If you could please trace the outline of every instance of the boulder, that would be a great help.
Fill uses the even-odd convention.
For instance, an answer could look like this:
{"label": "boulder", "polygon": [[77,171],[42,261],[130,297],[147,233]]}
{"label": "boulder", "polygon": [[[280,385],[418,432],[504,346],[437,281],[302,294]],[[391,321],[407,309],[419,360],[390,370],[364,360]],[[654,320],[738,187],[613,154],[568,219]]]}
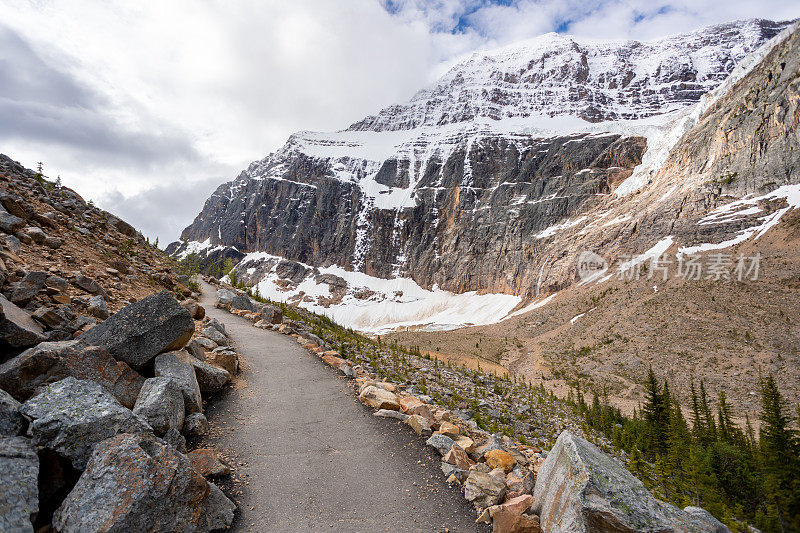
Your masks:
{"label": "boulder", "polygon": [[202,320],[205,316],[205,311],[204,307],[197,302],[193,300],[187,300],[181,304],[191,315],[193,319],[198,320]]}
{"label": "boulder", "polygon": [[188,453],[187,457],[196,471],[205,477],[218,477],[230,474],[230,468],[221,460],[216,452],[208,448],[200,448]]}
{"label": "boulder", "polygon": [[506,491],[505,478],[505,473],[500,469],[494,469],[488,473],[484,473],[476,470],[471,471],[464,485],[464,495],[465,499],[471,502],[476,509],[480,512],[487,508],[498,504],[501,500]]}
{"label": "boulder", "polygon": [[211,351],[218,347],[217,343],[216,343],[209,339],[205,337],[197,337],[194,341],[201,347],[206,350]]}
{"label": "boulder", "polygon": [[409,417],[404,421],[414,430],[417,435],[423,436],[428,435],[432,432],[429,424],[429,420],[419,415],[405,415]]}
{"label": "boulder", "polygon": [[206,362],[225,370],[231,375],[235,375],[239,370],[239,358],[235,351],[230,350],[218,351],[217,350],[207,355]]}
{"label": "boulder", "polygon": [[429,406],[414,396],[409,396],[401,399],[400,402],[402,411],[407,414],[412,415],[419,415],[429,420],[433,420],[433,412]]}
{"label": "boulder", "polygon": [[236,295],[236,293],[230,290],[226,289],[218,289],[216,293],[216,299],[218,307],[228,307],[231,303]]}
{"label": "boulder", "polygon": [[74,327],[72,323],[75,318],[75,315],[71,307],[67,305],[62,305],[56,308],[44,307],[39,308],[30,316],[45,327],[52,329],[62,329],[75,331]]}
{"label": "boulder", "polygon": [[459,427],[447,421],[442,421],[439,426],[437,432],[445,435],[455,439],[459,435],[460,431]]}
{"label": "boulder", "polygon": [[13,234],[22,229],[25,225],[25,220],[7,212],[6,210],[0,207],[0,230],[9,234]]}
{"label": "boulder", "polygon": [[260,318],[267,323],[272,324],[280,324],[283,319],[283,315],[281,310],[274,306],[270,305],[265,305],[260,312]]}
{"label": "boulder", "polygon": [[173,352],[182,362],[190,364],[194,369],[196,378],[202,394],[212,394],[217,392],[223,388],[231,379],[230,373],[226,370],[216,367],[192,357],[186,350]]}
{"label": "boulder", "polygon": [[32,271],[25,274],[22,280],[15,284],[11,295],[9,299],[12,303],[23,306],[36,296],[45,285],[45,282],[48,277],[48,273],[43,271]]}
{"label": "boulder", "polygon": [[452,476],[457,480],[462,483],[466,480],[469,474],[469,470],[460,469],[455,465],[445,462],[441,462],[441,469],[447,480]]}
{"label": "boulder", "polygon": [[58,381],[69,376],[79,379],[92,381],[100,385],[112,394],[124,406],[130,408],[134,405],[145,379],[123,362],[117,361],[104,349],[96,346],[88,346],[80,340],[44,342],[27,350],[16,357],[0,365],[0,386],[19,401],[26,401],[40,386]]}
{"label": "boulder", "polygon": [[34,226],[30,226],[23,229],[22,232],[30,238],[34,243],[39,244],[44,244],[48,236],[42,229]]}
{"label": "boulder", "polygon": [[454,439],[456,444],[468,454],[472,453],[475,449],[474,442],[471,438],[465,435],[460,435]]}
{"label": "boulder", "polygon": [[400,410],[400,405],[397,397],[395,394],[380,388],[373,386],[369,386],[359,395],[359,399],[368,405],[376,409],[381,409]]}
{"label": "boulder", "polygon": [[104,440],[120,433],[152,434],[151,428],[118,402],[112,395],[96,383],[69,377],[47,387],[23,404],[20,411],[32,421],[30,430],[35,444],[51,449],[60,455],[70,460],[76,469],[83,470],[95,445]]}
{"label": "boulder", "polygon": [[22,405],[4,390],[0,389],[0,437],[9,436],[16,436],[21,434],[25,426],[25,421],[19,410]]}
{"label": "boulder", "polygon": [[537,474],[533,497],[535,501],[533,509],[540,517],[542,529],[549,532],[580,532],[608,531],[647,532],[655,531],[676,532],[715,532],[716,528],[693,515],[654,498],[640,480],[625,469],[621,462],[605,454],[594,445],[568,431],[563,431]]}
{"label": "boulder", "polygon": [[148,364],[160,353],[182,348],[190,339],[194,330],[194,322],[188,311],[181,306],[169,292],[161,291],[129,305],[81,335],[80,338],[91,345],[103,346],[117,359],[125,362],[137,370]]}
{"label": "boulder", "polygon": [[35,345],[45,340],[44,333],[42,327],[32,319],[28,313],[0,295],[0,362],[4,361],[8,352],[4,347],[15,349],[24,348]]}
{"label": "boulder", "polygon": [[167,433],[170,429],[181,430],[185,419],[185,411],[183,395],[177,384],[171,379],[164,377],[156,377],[145,380],[132,412],[147,422],[153,429],[156,435],[161,436]]}
{"label": "boulder", "polygon": [[227,528],[232,523],[235,506],[216,486],[207,482],[191,465],[190,461],[171,447],[154,439],[130,434],[122,434],[99,443],[88,463],[86,471],[53,517],[54,528],[63,533],[94,531],[116,531],[123,532],[146,531],[191,531],[204,532]]}
{"label": "boulder", "polygon": [[228,345],[228,340],[226,336],[220,332],[215,328],[209,326],[205,328],[202,332],[203,336],[204,336],[212,341],[217,345],[226,346]]}
{"label": "boulder", "polygon": [[217,320],[213,318],[208,321],[207,326],[211,327],[215,329],[224,335],[227,336],[225,325]]}
{"label": "boulder", "polygon": [[689,506],[682,509],[684,511],[707,528],[706,531],[710,531],[716,533],[731,533],[729,528],[704,509],[693,506]]}
{"label": "boulder", "polygon": [[521,495],[516,497],[509,499],[503,504],[492,506],[483,511],[477,521],[491,521],[493,528],[493,533],[542,533],[537,517],[533,517],[528,515],[523,515],[531,506],[533,502],[533,497],[529,495]]}
{"label": "boulder", "polygon": [[39,472],[39,461],[36,448],[29,439],[18,436],[0,436],[0,469],[2,473],[0,477],[0,531],[7,532],[34,532],[32,522],[39,510],[39,496],[37,484]]}
{"label": "boulder", "polygon": [[98,294],[89,298],[87,310],[89,314],[101,320],[108,318],[109,314],[105,300],[102,295]]}
{"label": "boulder", "polygon": [[506,450],[491,450],[485,453],[484,458],[491,469],[498,468],[502,469],[506,474],[510,473],[516,464],[514,459]]}
{"label": "boulder", "polygon": [[199,412],[187,415],[184,424],[183,433],[189,437],[195,437],[205,435],[209,433],[210,427],[205,415]]}
{"label": "boulder", "polygon": [[255,309],[253,304],[249,297],[243,294],[239,294],[237,293],[232,299],[230,303],[230,308],[233,310],[237,310],[254,311]]}
{"label": "boulder", "polygon": [[183,394],[186,414],[190,414],[202,411],[202,401],[200,388],[192,365],[181,360],[183,354],[170,352],[169,353],[161,354],[156,357],[155,362],[154,369],[156,377],[164,377],[173,380]]}
{"label": "boulder", "polygon": [[450,450],[443,456],[442,460],[447,463],[453,464],[462,470],[469,470],[473,463],[469,458],[465,451],[460,448],[457,444],[453,444]]}
{"label": "boulder", "polygon": [[449,452],[453,446],[455,442],[451,438],[444,435],[438,434],[433,434],[426,442],[427,445],[437,450],[439,454],[443,456]]}
{"label": "boulder", "polygon": [[476,447],[474,454],[479,458],[482,459],[487,452],[494,450],[504,450],[504,447],[501,441],[500,441],[492,434],[487,442],[480,446]]}
{"label": "boulder", "polygon": [[185,347],[189,354],[193,357],[199,360],[204,361],[206,360],[205,351],[198,341],[195,339],[190,340]]}

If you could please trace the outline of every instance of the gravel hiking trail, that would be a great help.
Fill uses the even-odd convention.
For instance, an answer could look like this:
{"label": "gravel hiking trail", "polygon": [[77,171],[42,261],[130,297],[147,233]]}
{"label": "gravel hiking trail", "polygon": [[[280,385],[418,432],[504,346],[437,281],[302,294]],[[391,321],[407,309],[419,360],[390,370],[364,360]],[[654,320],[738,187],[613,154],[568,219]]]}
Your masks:
{"label": "gravel hiking trail", "polygon": [[208,316],[223,322],[240,356],[242,370],[232,386],[209,404],[207,412],[213,433],[205,440],[231,461],[238,482],[229,483],[239,509],[232,530],[266,532],[344,531],[349,532],[484,532],[489,530],[474,522],[475,512],[456,487],[448,487],[440,470],[440,458],[410,428],[396,420],[372,417],[372,411],[358,402],[344,377],[284,334],[254,328],[250,321],[214,307],[214,287],[202,282],[203,304]]}

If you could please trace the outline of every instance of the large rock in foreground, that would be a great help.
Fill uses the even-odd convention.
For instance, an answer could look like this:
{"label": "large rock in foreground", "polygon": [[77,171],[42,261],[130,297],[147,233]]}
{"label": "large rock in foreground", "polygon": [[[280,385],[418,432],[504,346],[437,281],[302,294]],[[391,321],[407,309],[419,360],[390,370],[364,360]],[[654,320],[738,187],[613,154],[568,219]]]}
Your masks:
{"label": "large rock in foreground", "polygon": [[99,384],[114,395],[120,403],[129,408],[133,407],[145,379],[130,368],[126,363],[116,360],[103,348],[96,346],[88,346],[80,340],[45,342],[29,349],[18,356],[0,365],[0,388],[4,389],[19,401],[25,401],[41,386],[58,381],[69,376],[79,379],[89,380]]}
{"label": "large rock in foreground", "polygon": [[103,531],[108,532],[134,532],[138,531],[159,532],[204,532],[227,528],[232,523],[235,506],[216,486],[206,481],[192,466],[188,459],[170,447],[154,439],[130,434],[121,434],[98,444],[83,474],[54,516],[53,526],[62,533]]}
{"label": "large rock in foreground", "polygon": [[22,414],[32,420],[31,429],[35,444],[51,449],[60,455],[70,460],[76,469],[83,470],[95,445],[108,438],[120,433],[152,434],[151,428],[118,402],[111,394],[98,384],[69,377],[47,387],[23,404],[20,410]]}
{"label": "large rock in foreground", "polygon": [[21,404],[5,391],[0,388],[0,436],[15,436],[21,434],[25,424],[24,418],[19,411]]}
{"label": "large rock in foreground", "polygon": [[105,347],[115,358],[125,362],[136,370],[146,365],[162,352],[180,349],[189,341],[194,330],[194,322],[190,313],[167,291],[162,291],[129,305],[80,336],[80,339],[88,344]]}
{"label": "large rock in foreground", "polygon": [[720,530],[710,528],[708,522],[675,507],[656,500],[639,480],[624,468],[620,462],[605,454],[591,443],[564,430],[547,457],[536,478],[533,509],[540,517],[542,529],[549,533],[635,532],[684,533],[716,532]]}
{"label": "large rock in foreground", "polygon": [[0,437],[0,468],[3,472],[0,476],[0,532],[33,532],[32,516],[38,512],[39,500],[37,482],[39,471],[39,460],[37,456],[36,449],[29,440],[23,437]]}

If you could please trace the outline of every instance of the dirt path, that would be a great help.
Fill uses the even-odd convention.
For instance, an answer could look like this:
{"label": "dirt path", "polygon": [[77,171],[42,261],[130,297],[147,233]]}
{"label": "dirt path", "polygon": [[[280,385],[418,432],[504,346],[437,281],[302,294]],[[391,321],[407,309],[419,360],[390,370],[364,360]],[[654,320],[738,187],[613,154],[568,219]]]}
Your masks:
{"label": "dirt path", "polygon": [[213,429],[210,442],[239,465],[235,468],[242,494],[233,494],[240,509],[233,530],[267,532],[343,531],[352,532],[463,532],[488,531],[474,523],[474,512],[456,488],[448,487],[440,471],[440,459],[409,428],[395,420],[378,419],[356,401],[344,378],[283,334],[254,328],[250,322],[213,307],[213,287],[203,284],[203,303],[208,315],[223,322],[241,356],[244,369],[234,389],[226,391],[208,406],[207,414]]}

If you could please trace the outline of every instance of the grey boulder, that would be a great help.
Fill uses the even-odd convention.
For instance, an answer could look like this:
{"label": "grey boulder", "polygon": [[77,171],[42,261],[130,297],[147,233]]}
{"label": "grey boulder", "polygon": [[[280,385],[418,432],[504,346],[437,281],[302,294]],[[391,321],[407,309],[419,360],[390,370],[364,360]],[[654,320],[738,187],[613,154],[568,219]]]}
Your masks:
{"label": "grey boulder", "polygon": [[154,368],[156,377],[164,377],[174,381],[183,395],[186,414],[188,414],[202,411],[202,400],[200,388],[192,365],[182,360],[183,355],[179,353],[172,352],[163,354],[156,356]]}
{"label": "grey boulder", "polygon": [[0,436],[15,436],[20,435],[25,425],[24,419],[19,410],[22,405],[5,391],[0,388]]}
{"label": "grey boulder", "polygon": [[20,411],[32,421],[30,430],[35,444],[45,447],[70,460],[76,469],[83,470],[95,445],[104,440],[120,433],[152,434],[151,428],[118,402],[113,396],[98,384],[69,377],[47,387],[23,404]]}
{"label": "grey boulder", "polygon": [[88,344],[105,347],[117,359],[123,361],[138,370],[153,360],[159,353],[182,348],[190,339],[194,330],[194,322],[189,312],[167,291],[161,291],[129,305],[81,335],[80,338]]}
{"label": "grey boulder", "polygon": [[280,324],[283,318],[282,311],[276,307],[271,305],[264,305],[260,312],[261,319],[271,324]]}
{"label": "grey boulder", "polygon": [[55,529],[63,533],[104,531],[109,532],[169,532],[180,531],[204,532],[227,528],[233,521],[235,506],[216,486],[208,482],[192,468],[190,461],[170,446],[151,438],[128,434],[122,434],[99,443],[91,457],[86,470],[54,516],[53,523]]}
{"label": "grey boulder", "polygon": [[451,438],[441,434],[434,434],[429,438],[427,439],[426,444],[432,447],[437,450],[439,454],[443,456],[449,452],[455,442]]}
{"label": "grey boulder", "polygon": [[215,344],[224,346],[228,344],[227,337],[221,333],[215,328],[209,326],[204,329],[202,333],[205,337],[214,342]]}
{"label": "grey boulder", "polygon": [[199,413],[193,413],[187,416],[184,423],[183,433],[189,437],[195,437],[205,435],[210,431],[210,427],[206,417],[202,413],[198,412]]}
{"label": "grey boulder", "polygon": [[217,320],[212,318],[207,322],[207,326],[211,327],[215,329],[221,333],[227,336],[225,325]]}
{"label": "grey boulder", "polygon": [[171,379],[164,377],[156,377],[145,380],[133,410],[133,413],[143,419],[152,427],[156,435],[161,436],[167,433],[170,429],[181,430],[185,419],[185,411],[183,395],[177,384]]}
{"label": "grey boulder", "polygon": [[39,497],[37,482],[39,471],[39,461],[35,447],[27,438],[15,436],[16,437],[0,437],[0,469],[2,473],[0,477],[0,531],[7,532],[34,532],[32,519],[38,513]]}
{"label": "grey boulder", "polygon": [[250,311],[254,311],[255,309],[253,304],[249,297],[243,294],[237,294],[233,298],[230,303],[230,308],[234,309]]}
{"label": "grey boulder", "polygon": [[205,361],[205,351],[200,343],[197,339],[193,339],[188,342],[185,348],[190,354],[193,357],[201,361]]}
{"label": "grey boulder", "polygon": [[605,454],[594,445],[568,431],[563,431],[536,476],[533,511],[540,515],[542,530],[555,533],[607,531],[646,532],[712,532],[717,530],[695,516],[654,498],[641,481],[634,476],[617,460]]}
{"label": "grey boulder", "polygon": [[237,293],[227,289],[217,289],[216,295],[217,305],[222,307],[226,307],[230,305]]}

